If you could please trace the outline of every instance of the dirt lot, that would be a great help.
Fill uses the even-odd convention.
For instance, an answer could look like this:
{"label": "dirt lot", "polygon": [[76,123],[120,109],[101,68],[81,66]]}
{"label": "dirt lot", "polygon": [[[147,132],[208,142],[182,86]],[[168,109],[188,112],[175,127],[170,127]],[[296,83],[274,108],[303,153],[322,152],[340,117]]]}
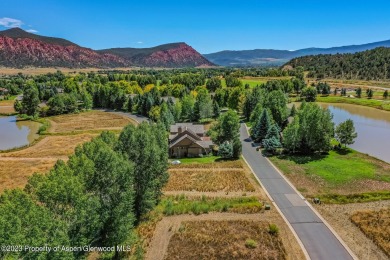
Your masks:
{"label": "dirt lot", "polygon": [[331,205],[325,204],[315,207],[320,213],[337,232],[344,241],[346,243],[359,259],[367,259],[374,260],[378,259],[383,260],[389,259],[381,249],[359,229],[356,225],[352,223],[350,218],[354,213],[359,211],[376,210],[390,208],[390,200],[385,201],[381,201],[365,203],[358,203],[338,205]]}
{"label": "dirt lot", "polygon": [[48,133],[61,133],[78,131],[97,130],[119,130],[131,123],[135,123],[131,119],[123,116],[105,112],[101,111],[91,111],[83,113],[77,114],[62,115],[48,118],[51,126]]}

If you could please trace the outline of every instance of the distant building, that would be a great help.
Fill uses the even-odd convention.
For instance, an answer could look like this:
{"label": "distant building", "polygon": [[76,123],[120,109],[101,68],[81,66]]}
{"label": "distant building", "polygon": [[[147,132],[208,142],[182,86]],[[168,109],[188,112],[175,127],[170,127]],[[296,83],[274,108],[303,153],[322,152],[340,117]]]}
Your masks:
{"label": "distant building", "polygon": [[178,158],[187,157],[198,157],[210,153],[214,144],[211,140],[210,137],[206,136],[206,131],[203,125],[196,125],[192,123],[178,123],[171,126],[170,130],[169,143],[169,153],[170,157]]}
{"label": "distant building", "polygon": [[5,95],[9,92],[8,89],[4,88],[0,88],[0,94]]}

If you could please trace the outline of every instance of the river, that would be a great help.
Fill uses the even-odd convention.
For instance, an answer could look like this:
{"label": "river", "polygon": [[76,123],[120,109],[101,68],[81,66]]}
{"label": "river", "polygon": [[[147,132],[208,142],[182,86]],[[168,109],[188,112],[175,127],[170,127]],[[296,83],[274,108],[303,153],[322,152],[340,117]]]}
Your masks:
{"label": "river", "polygon": [[350,147],[360,152],[365,153],[390,163],[390,112],[384,111],[378,109],[350,104],[345,104],[337,103],[333,104],[325,103],[319,103],[323,108],[328,108],[333,115],[333,120],[336,125],[348,119],[352,119],[354,121],[355,129],[358,134],[354,144],[350,145]]}
{"label": "river", "polygon": [[5,117],[0,117],[0,150],[6,150],[19,147],[24,146],[29,144],[39,137],[37,133],[40,126],[40,124],[36,122],[26,120],[18,121],[15,116],[7,116]]}

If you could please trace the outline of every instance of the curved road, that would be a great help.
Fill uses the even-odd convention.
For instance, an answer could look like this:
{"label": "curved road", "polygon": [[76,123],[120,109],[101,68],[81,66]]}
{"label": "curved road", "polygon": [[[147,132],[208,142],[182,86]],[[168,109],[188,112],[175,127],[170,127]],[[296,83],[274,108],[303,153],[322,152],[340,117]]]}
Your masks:
{"label": "curved road", "polygon": [[308,254],[311,259],[337,260],[354,259],[348,251],[337,238],[313,209],[309,206],[308,202],[304,199],[269,161],[258,152],[256,151],[256,147],[252,145],[246,126],[242,122],[240,130],[240,136],[242,144],[242,152],[243,156],[252,169],[255,174],[261,182],[261,184],[270,196],[272,201],[276,204],[282,213],[294,230],[304,246]]}

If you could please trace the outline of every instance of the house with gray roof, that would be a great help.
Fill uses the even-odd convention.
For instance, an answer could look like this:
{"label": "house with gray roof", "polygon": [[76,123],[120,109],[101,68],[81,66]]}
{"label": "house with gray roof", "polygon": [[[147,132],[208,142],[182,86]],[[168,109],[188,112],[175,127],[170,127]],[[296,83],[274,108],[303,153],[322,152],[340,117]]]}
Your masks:
{"label": "house with gray roof", "polygon": [[170,130],[169,141],[169,153],[170,157],[176,158],[191,157],[198,157],[210,153],[214,145],[210,138],[206,135],[206,131],[203,125],[199,125],[191,123],[177,123],[171,126]]}

